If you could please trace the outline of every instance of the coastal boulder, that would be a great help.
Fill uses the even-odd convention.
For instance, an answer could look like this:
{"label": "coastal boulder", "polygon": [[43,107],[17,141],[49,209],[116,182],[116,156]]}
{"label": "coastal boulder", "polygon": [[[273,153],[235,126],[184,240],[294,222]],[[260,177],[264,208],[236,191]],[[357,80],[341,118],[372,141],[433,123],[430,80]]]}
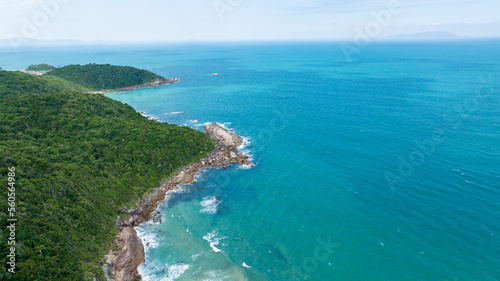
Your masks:
{"label": "coastal boulder", "polygon": [[143,246],[141,242],[137,237],[136,232],[132,227],[124,227],[120,234],[117,244],[120,246],[121,250],[116,257],[116,265],[115,269],[116,273],[115,281],[136,281],[141,279],[136,277],[137,271],[138,266],[145,261],[144,252]]}
{"label": "coastal boulder", "polygon": [[216,123],[211,123],[204,126],[204,129],[208,135],[217,140],[223,145],[226,146],[239,146],[243,143],[243,139],[239,136],[229,131]]}
{"label": "coastal boulder", "polygon": [[179,173],[175,178],[176,181],[181,184],[191,184],[195,182],[194,179],[194,173],[191,171],[184,171],[184,170],[180,172]]}

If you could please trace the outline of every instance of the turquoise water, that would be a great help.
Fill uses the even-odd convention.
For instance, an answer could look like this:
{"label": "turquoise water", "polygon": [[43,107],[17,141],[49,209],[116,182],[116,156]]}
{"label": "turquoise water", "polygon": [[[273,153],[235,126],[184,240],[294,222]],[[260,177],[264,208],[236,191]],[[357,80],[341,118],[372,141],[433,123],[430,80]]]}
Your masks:
{"label": "turquoise water", "polygon": [[75,63],[109,63],[149,69],[166,77],[179,77],[182,83],[129,92],[107,94],[112,98],[132,105],[135,109],[162,121],[201,129],[205,122],[219,122],[248,138],[250,144],[244,149],[257,165],[252,170],[235,167],[225,170],[205,170],[188,192],[175,192],[161,209],[163,224],[143,224],[138,230],[146,245],[146,263],[139,269],[145,280],[469,280],[500,280],[500,98],[498,93],[500,70],[500,41],[479,42],[375,44],[354,55],[350,63],[345,60],[337,43],[311,43],[142,46],[25,50],[15,55],[7,51],[0,51],[1,66],[7,70],[22,69],[32,63],[66,64]]}

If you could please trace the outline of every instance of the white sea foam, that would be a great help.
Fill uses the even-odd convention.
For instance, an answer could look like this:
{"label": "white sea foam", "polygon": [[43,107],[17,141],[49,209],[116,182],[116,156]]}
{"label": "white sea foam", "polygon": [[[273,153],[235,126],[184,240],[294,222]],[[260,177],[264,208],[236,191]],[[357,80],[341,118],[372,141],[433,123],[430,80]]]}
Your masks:
{"label": "white sea foam", "polygon": [[166,280],[174,280],[180,277],[189,267],[190,266],[188,264],[180,263],[177,264],[176,264],[168,266],[168,276]]}
{"label": "white sea foam", "polygon": [[244,262],[243,261],[242,266],[246,268],[250,268],[252,267],[248,265]]}
{"label": "white sea foam", "polygon": [[136,233],[137,231],[137,236],[140,238],[144,248],[144,252],[147,254],[150,249],[158,248],[160,244],[157,235],[139,226],[140,227],[135,227]]}
{"label": "white sea foam", "polygon": [[238,151],[242,154],[248,157],[248,159],[251,163],[252,164],[248,164],[239,166],[240,169],[251,169],[253,165],[255,168],[256,164],[256,163],[252,162],[254,161],[253,154],[252,154],[250,149],[246,148],[250,145],[250,141],[248,138],[244,138],[243,144],[238,147]]}
{"label": "white sea foam", "polygon": [[[215,123],[227,130],[233,130],[229,128],[226,126],[229,126],[233,123],[229,122],[222,123],[217,122]],[[209,122],[208,124],[210,124]]]}
{"label": "white sea foam", "polygon": [[203,173],[204,173],[208,170],[206,169],[201,169],[197,171],[198,172],[194,174],[193,179],[196,183],[197,182],[203,179]]}
{"label": "white sea foam", "polygon": [[210,233],[209,233],[202,238],[210,243],[210,246],[214,252],[221,252],[221,250],[214,246],[220,245],[219,244],[222,239],[226,239],[226,237],[218,237],[216,236],[220,233],[216,230],[215,230]]}
{"label": "white sea foam", "polygon": [[179,111],[181,112],[175,112],[165,113],[163,114],[169,115],[182,114],[185,112],[183,111]]}
{"label": "white sea foam", "polygon": [[140,114],[144,117],[148,119],[149,120],[159,120],[159,117],[155,116],[156,115],[151,115],[141,112]]}
{"label": "white sea foam", "polygon": [[173,281],[180,277],[183,274],[188,270],[190,266],[187,264],[180,262],[179,263],[170,265],[166,263],[166,268],[167,276],[162,278],[158,279],[158,276],[154,274],[143,274],[142,279],[142,280],[147,281]]}
{"label": "white sea foam", "polygon": [[243,143],[239,146],[237,147],[238,149],[239,150],[247,148],[249,145],[250,147],[251,142],[250,138],[246,137],[242,137],[243,141]]}
{"label": "white sea foam", "polygon": [[219,199],[215,196],[206,196],[208,197],[204,197],[202,202],[199,204],[203,207],[205,207],[199,212],[201,213],[216,214],[218,206],[222,201],[218,200]]}
{"label": "white sea foam", "polygon": [[[256,166],[255,164],[245,164],[241,165],[237,168],[245,170],[247,169],[251,169]],[[253,165],[253,167],[251,166]]]}

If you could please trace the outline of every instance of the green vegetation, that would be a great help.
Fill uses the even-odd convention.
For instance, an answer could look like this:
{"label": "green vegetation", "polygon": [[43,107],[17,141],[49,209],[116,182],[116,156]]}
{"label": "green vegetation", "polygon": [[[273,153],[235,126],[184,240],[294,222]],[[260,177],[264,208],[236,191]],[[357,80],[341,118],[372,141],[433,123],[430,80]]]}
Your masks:
{"label": "green vegetation", "polygon": [[28,71],[49,71],[55,69],[55,67],[54,66],[43,63],[42,64],[32,65],[34,64],[27,66],[29,67],[25,70]]}
{"label": "green vegetation", "polygon": [[[214,147],[213,141],[203,133],[184,127],[150,121],[143,117],[130,106],[103,96],[66,90],[71,85],[60,78],[28,75],[18,72],[0,71],[0,180],[2,199],[0,205],[0,257],[3,269],[0,273],[0,280],[82,280],[103,279],[99,261],[113,246],[113,240],[117,231],[115,220],[118,215],[126,218],[127,214],[117,210],[122,206],[133,206],[146,193],[157,186],[181,167],[205,157]],[[8,167],[16,167],[15,181],[17,210],[16,237],[17,270],[15,275],[7,273],[8,233],[7,210]]]}
{"label": "green vegetation", "polygon": [[47,76],[45,75],[41,76],[28,74],[20,72],[0,71],[0,99],[20,95],[26,93],[56,93],[63,90],[76,91],[88,91],[88,89],[54,76]]}
{"label": "green vegetation", "polygon": [[115,66],[107,64],[103,65],[95,64],[89,64],[87,65],[70,65],[59,68],[57,68],[46,74],[48,76],[56,76],[91,90],[106,90],[130,87],[156,81],[164,81],[166,79],[149,71],[137,69],[137,68],[126,66]]}

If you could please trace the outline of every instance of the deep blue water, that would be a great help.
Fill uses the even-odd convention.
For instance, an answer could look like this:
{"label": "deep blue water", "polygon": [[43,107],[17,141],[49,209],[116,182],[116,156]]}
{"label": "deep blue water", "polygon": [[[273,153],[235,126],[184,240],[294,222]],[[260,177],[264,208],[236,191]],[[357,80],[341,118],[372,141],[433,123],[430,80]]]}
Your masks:
{"label": "deep blue water", "polygon": [[493,280],[500,280],[500,84],[500,41],[471,41],[440,43],[382,43],[371,45],[352,57],[352,62],[346,61],[337,43],[227,44],[202,44],[159,46],[81,47],[35,50],[25,49],[16,55],[7,50],[0,51],[0,66],[7,70],[24,69],[28,64],[44,62],[55,65],[98,63],[129,65],[154,71],[166,77],[179,77],[182,83],[107,95],[163,121],[202,129],[205,122],[219,122],[248,138],[251,144],[245,148],[257,165],[251,169],[206,170],[188,192],[175,193],[162,209],[163,224],[142,225],[137,229],[146,244],[147,262],[139,269],[145,280]]}

